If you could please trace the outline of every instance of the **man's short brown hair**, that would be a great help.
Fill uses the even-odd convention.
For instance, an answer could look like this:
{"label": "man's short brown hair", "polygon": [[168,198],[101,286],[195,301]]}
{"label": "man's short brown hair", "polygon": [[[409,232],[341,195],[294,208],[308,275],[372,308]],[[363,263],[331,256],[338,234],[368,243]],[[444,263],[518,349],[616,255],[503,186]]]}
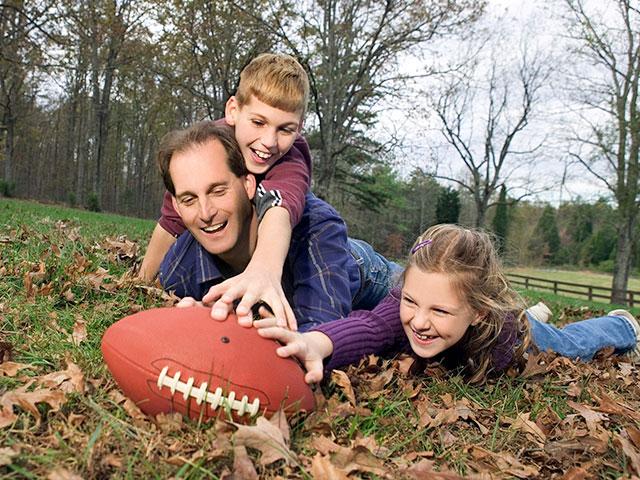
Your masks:
{"label": "man's short brown hair", "polygon": [[194,124],[185,129],[174,130],[166,134],[161,140],[157,157],[157,163],[166,188],[175,197],[175,188],[169,170],[173,155],[184,152],[195,146],[204,144],[212,140],[218,140],[222,145],[227,155],[227,163],[232,173],[237,177],[248,174],[243,157],[234,136],[234,130],[230,127],[222,125],[217,125],[212,121],[203,121]]}
{"label": "man's short brown hair", "polygon": [[304,69],[294,57],[286,54],[280,54],[264,53],[254,58],[241,72],[239,85],[235,96],[241,107],[248,103],[252,95],[269,106],[289,112],[299,112],[304,115],[309,97],[309,84],[308,77]]}

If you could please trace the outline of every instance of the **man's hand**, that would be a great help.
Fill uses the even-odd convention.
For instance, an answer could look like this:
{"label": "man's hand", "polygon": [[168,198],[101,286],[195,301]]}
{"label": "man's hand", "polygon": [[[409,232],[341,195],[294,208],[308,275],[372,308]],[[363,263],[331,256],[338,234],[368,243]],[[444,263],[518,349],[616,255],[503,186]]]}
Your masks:
{"label": "man's hand", "polygon": [[320,332],[310,332],[302,333],[296,332],[277,326],[273,326],[270,319],[256,320],[253,325],[258,328],[258,333],[263,337],[277,340],[284,344],[275,351],[280,357],[295,357],[301,361],[307,371],[305,375],[305,381],[310,384],[320,382],[323,376],[323,360],[333,352],[333,345],[328,336]]}
{"label": "man's hand", "polygon": [[179,308],[183,308],[197,306],[203,306],[203,304],[201,301],[197,301],[192,297],[183,297],[175,306]]}
{"label": "man's hand", "polygon": [[213,304],[211,315],[216,320],[225,320],[233,307],[234,300],[241,299],[236,308],[239,323],[243,325],[251,324],[253,320],[252,307],[257,303],[261,301],[267,304],[272,310],[272,314],[278,321],[280,326],[286,326],[293,330],[297,330],[297,324],[296,319],[282,288],[279,277],[261,269],[249,266],[244,272],[210,288],[209,292],[203,298],[204,305]]}

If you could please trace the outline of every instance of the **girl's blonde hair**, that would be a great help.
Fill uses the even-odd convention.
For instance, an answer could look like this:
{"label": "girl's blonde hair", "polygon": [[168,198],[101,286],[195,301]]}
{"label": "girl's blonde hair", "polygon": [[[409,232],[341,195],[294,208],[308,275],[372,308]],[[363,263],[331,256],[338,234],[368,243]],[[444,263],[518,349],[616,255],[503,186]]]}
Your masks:
{"label": "girl's blonde hair", "polygon": [[[530,342],[529,324],[524,316],[525,304],[519,295],[509,285],[490,235],[483,231],[449,224],[442,224],[429,227],[415,242],[407,263],[407,268],[417,268],[424,272],[444,273],[450,276],[452,286],[460,297],[476,312],[482,316],[482,321],[469,327],[462,339],[454,346],[442,353],[443,366],[453,369],[460,368],[470,383],[482,383],[494,369],[501,369],[514,364],[521,367]],[[507,360],[508,365],[496,365],[496,355]]]}

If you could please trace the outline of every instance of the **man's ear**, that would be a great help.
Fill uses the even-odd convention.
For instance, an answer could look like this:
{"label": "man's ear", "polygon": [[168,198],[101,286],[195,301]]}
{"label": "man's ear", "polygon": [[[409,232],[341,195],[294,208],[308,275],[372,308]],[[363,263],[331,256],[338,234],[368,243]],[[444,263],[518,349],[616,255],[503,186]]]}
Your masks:
{"label": "man's ear", "polygon": [[225,120],[228,125],[235,126],[238,113],[240,109],[240,106],[235,96],[231,96],[227,101],[225,107]]}
{"label": "man's ear", "polygon": [[253,174],[248,173],[247,175],[246,173],[244,180],[244,184],[245,190],[250,200],[253,200],[254,197],[256,192],[257,185],[255,177]]}
{"label": "man's ear", "polygon": [[173,207],[180,217],[182,217],[182,216],[178,207],[178,204],[175,196],[173,194],[171,197]]}

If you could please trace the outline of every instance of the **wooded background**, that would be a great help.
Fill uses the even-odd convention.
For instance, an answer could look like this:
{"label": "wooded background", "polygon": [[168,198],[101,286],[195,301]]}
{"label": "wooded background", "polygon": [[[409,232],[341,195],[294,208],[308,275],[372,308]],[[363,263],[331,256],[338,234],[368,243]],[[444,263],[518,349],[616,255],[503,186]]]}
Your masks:
{"label": "wooded background", "polygon": [[[493,15],[485,2],[473,0],[323,0],[167,1],[149,0],[5,0],[0,7],[0,191],[5,195],[44,200],[143,217],[157,217],[163,188],[153,159],[159,139],[169,130],[201,119],[222,117],[225,100],[234,93],[240,70],[261,51],[280,51],[294,54],[307,70],[311,84],[311,101],[304,131],[314,154],[313,190],[334,205],[345,217],[352,236],[364,238],[390,257],[401,258],[417,235],[432,223],[448,221],[491,228],[500,237],[507,262],[522,264],[567,264],[598,267],[614,273],[614,287],[622,293],[638,256],[638,156],[640,145],[638,94],[640,71],[640,13],[636,2],[621,0],[599,2],[576,0],[549,1],[547,10],[564,28],[550,44],[562,42],[562,56],[504,29],[506,17]],[[540,200],[540,193],[560,190],[573,172],[599,183],[603,193],[599,201],[572,198],[550,204]],[[556,101],[567,115],[551,119],[549,104]],[[421,145],[410,141],[411,128],[426,139]],[[428,119],[434,131],[420,131],[422,119]]]}

